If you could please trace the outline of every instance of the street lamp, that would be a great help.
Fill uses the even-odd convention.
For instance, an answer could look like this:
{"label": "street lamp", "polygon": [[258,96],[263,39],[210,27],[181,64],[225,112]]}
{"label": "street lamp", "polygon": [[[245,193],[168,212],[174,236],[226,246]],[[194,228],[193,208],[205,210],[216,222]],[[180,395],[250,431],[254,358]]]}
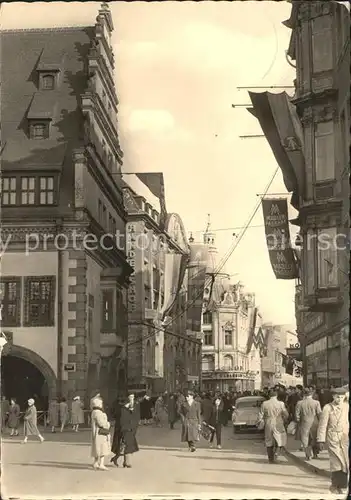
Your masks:
{"label": "street lamp", "polygon": [[[1,376],[1,363],[2,353],[3,349],[7,342],[7,340],[4,334],[0,331],[0,392],[1,396],[0,409],[0,422],[1,424],[0,437],[2,433],[2,393],[1,389],[2,385]],[[1,463],[1,445],[0,448],[0,475],[1,473],[1,468],[2,470]],[[1,307],[0,309],[0,326],[1,324]]]}

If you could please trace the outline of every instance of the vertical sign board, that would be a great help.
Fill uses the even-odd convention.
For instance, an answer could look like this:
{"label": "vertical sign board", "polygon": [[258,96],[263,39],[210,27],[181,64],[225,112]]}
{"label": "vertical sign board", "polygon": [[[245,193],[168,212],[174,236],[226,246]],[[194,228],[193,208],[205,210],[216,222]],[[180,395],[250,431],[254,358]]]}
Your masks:
{"label": "vertical sign board", "polygon": [[128,289],[128,338],[127,336],[128,346],[127,352],[128,360],[128,379],[138,378],[141,373],[141,359],[142,346],[140,340],[142,333],[142,327],[134,323],[139,319],[141,314],[140,301],[140,296],[138,299],[138,291],[141,292],[141,286],[139,282],[141,278],[141,272],[137,273],[137,266],[140,255],[140,250],[136,247],[139,240],[138,235],[140,231],[137,223],[127,223],[126,228],[126,247],[127,261],[133,269],[129,279],[130,283]]}
{"label": "vertical sign board", "polygon": [[273,271],[277,279],[296,279],[298,276],[298,271],[293,250],[291,245],[288,221],[288,207],[286,199],[273,199],[263,198],[262,205],[266,238],[267,246]]}
{"label": "vertical sign board", "polygon": [[192,245],[190,251],[190,258],[188,280],[188,300],[189,306],[187,309],[187,329],[196,332],[201,332],[204,292],[206,277],[206,272],[208,261],[208,247],[204,245]]}

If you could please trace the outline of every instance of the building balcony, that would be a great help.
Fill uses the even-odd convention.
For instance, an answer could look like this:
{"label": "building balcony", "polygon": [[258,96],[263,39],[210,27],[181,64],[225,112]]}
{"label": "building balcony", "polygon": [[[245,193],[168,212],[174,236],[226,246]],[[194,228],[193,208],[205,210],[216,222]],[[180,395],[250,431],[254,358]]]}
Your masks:
{"label": "building balcony", "polygon": [[117,347],[122,347],[124,343],[122,336],[117,334],[114,332],[100,332],[100,352],[102,357],[107,357],[113,354],[113,353]]}
{"label": "building balcony", "polygon": [[339,287],[330,287],[326,288],[322,288],[316,289],[314,294],[306,295],[304,297],[303,304],[299,311],[324,312],[332,312],[336,311],[343,305],[344,299]]}

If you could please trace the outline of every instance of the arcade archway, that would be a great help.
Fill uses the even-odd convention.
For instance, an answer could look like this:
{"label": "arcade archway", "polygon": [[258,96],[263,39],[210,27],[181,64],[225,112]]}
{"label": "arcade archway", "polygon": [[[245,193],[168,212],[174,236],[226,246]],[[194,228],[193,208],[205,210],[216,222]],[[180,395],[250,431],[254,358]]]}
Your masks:
{"label": "arcade archway", "polygon": [[4,350],[1,366],[2,394],[8,399],[15,397],[21,408],[24,409],[29,398],[34,398],[36,401],[36,406],[38,410],[47,410],[49,399],[56,395],[56,385],[57,381],[54,373],[50,366],[39,356],[31,350],[17,346],[11,346],[9,350]]}

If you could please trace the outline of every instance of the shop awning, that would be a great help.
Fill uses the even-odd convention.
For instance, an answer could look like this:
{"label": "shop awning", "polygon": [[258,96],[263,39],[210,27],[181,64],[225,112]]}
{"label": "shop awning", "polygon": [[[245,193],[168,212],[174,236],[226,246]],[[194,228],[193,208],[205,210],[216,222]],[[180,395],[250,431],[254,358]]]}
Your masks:
{"label": "shop awning", "polygon": [[267,92],[259,93],[249,92],[250,97],[254,108],[249,110],[259,121],[265,136],[269,143],[273,153],[282,172],[286,189],[293,194],[291,203],[296,209],[298,206],[298,196],[303,194],[304,190],[305,168],[305,162],[303,150],[303,132],[301,124],[294,105],[290,101],[289,96],[284,92],[278,94],[274,94]]}

